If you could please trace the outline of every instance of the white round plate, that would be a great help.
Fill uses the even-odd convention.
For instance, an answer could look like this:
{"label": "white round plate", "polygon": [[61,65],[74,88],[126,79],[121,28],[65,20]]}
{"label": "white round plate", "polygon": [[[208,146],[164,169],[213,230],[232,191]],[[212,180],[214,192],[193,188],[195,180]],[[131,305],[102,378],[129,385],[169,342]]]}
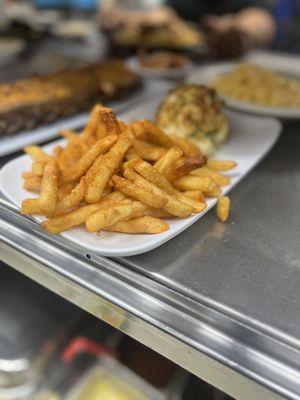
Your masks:
{"label": "white round plate", "polygon": [[[225,102],[227,107],[246,113],[257,114],[264,116],[276,117],[280,119],[300,119],[300,108],[281,108],[261,106],[241,101],[234,100],[220,95],[220,96]],[[193,70],[186,78],[186,82],[191,83],[203,84],[208,86],[217,77],[230,71],[238,65],[238,62],[222,62],[224,63],[212,64],[208,64]],[[272,69],[276,72],[295,79],[300,79],[300,67],[298,70],[298,77],[296,76],[294,68],[289,68],[289,62],[282,66],[282,62],[279,66],[275,64],[272,65]],[[256,63],[266,68],[270,68],[270,65],[263,65],[263,63]],[[254,62],[250,60],[245,60],[242,62]]]}
{"label": "white round plate", "polygon": [[183,67],[176,68],[162,69],[157,69],[144,67],[140,65],[138,58],[134,56],[127,59],[126,64],[132,71],[141,76],[145,78],[156,78],[154,79],[161,78],[174,79],[178,79],[183,77],[189,73],[193,67],[193,64],[188,60]]}

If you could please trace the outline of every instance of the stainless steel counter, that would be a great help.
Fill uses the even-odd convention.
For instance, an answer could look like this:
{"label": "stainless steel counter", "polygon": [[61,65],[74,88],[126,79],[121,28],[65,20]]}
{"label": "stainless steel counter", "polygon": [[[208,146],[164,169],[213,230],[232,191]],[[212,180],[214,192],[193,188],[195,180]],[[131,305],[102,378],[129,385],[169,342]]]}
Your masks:
{"label": "stainless steel counter", "polygon": [[300,123],[288,123],[279,141],[263,162],[231,192],[232,214],[228,224],[219,223],[212,211],[186,231],[158,249],[144,255],[120,259],[109,259],[83,253],[64,239],[49,236],[31,219],[19,216],[16,209],[2,200],[0,204],[0,250],[3,261],[45,286],[166,356],[202,378],[237,398],[250,399],[262,399],[282,397],[300,399],[300,176]]}

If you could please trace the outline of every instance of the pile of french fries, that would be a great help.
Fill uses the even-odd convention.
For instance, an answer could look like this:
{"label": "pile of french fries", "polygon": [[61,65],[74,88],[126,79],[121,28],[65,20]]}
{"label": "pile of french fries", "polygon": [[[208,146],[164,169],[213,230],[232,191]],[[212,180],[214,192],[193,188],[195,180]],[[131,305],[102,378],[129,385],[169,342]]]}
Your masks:
{"label": "pile of french fries", "polygon": [[25,190],[39,193],[39,197],[23,200],[21,212],[26,215],[42,215],[48,218],[41,223],[48,232],[56,234],[84,223],[88,232],[110,231],[114,232],[158,234],[168,230],[169,226],[163,218],[183,218],[202,211],[206,208],[206,197],[218,197],[217,214],[221,221],[226,221],[229,213],[230,202],[228,197],[222,197],[221,188],[230,183],[230,178],[220,173],[236,166],[235,161],[225,161],[207,160],[195,145],[182,138],[171,137],[162,132],[155,124],[147,120],[132,121],[128,125],[117,119],[112,110],[97,104],[92,110],[88,123],[82,132],[62,131],[61,135],[67,140],[64,146],[56,145],[51,156],[35,145],[27,147],[25,151],[33,160],[31,170],[22,174]]}

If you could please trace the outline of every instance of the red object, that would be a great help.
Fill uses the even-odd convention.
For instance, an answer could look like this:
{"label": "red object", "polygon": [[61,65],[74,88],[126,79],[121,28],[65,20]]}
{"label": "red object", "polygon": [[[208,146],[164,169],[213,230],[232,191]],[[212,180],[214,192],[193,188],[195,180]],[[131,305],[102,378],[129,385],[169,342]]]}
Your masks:
{"label": "red object", "polygon": [[87,353],[96,356],[102,354],[108,355],[116,358],[116,353],[112,350],[104,346],[97,342],[84,337],[79,336],[73,339],[65,349],[62,354],[61,358],[63,362],[68,363],[72,362],[77,355],[83,353]]}

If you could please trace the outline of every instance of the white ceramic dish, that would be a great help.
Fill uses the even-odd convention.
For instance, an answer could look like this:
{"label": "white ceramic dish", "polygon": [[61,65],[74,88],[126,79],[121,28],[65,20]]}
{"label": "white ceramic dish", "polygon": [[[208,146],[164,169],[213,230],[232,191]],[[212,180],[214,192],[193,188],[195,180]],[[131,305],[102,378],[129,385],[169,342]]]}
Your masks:
{"label": "white ceramic dish", "polygon": [[[290,57],[280,54],[275,54],[264,52],[254,52],[241,60],[241,62],[247,62],[254,63],[263,67],[271,69],[279,73],[292,78],[300,80],[300,57]],[[240,111],[248,113],[266,116],[275,117],[286,120],[289,119],[300,119],[300,108],[286,108],[266,107],[231,99],[227,97],[223,97],[227,107]],[[209,85],[215,78],[230,71],[238,65],[238,62],[223,62],[225,63],[208,64],[193,70],[186,80],[189,83],[193,83]]]}
{"label": "white ceramic dish", "polygon": [[[230,140],[218,151],[216,158],[225,159],[232,159],[238,162],[238,167],[229,175],[233,178],[230,185],[224,189],[224,194],[230,191],[263,157],[272,147],[279,136],[281,129],[280,123],[273,119],[248,116],[233,112],[228,113],[230,122],[231,132]],[[203,212],[184,219],[173,219],[169,221],[170,229],[165,233],[154,235],[134,235],[104,232],[97,234],[87,233],[82,225],[61,235],[80,246],[86,252],[92,252],[107,256],[131,256],[149,251],[161,245],[186,229],[204,215],[216,203],[215,199],[209,199],[207,209]],[[19,206],[24,198],[33,197],[33,194],[22,189],[21,173],[30,169],[31,162],[28,156],[24,155],[15,159],[4,166],[0,172],[0,189],[6,197]],[[160,99],[159,99],[140,106],[129,112],[121,115],[122,120],[128,121],[132,118],[153,118]],[[50,151],[55,145],[54,143],[45,147],[45,151]],[[40,217],[36,220],[40,221],[44,218]]]}
{"label": "white ceramic dish", "polygon": [[[58,132],[63,129],[71,129],[69,130],[80,128],[86,124],[89,113],[82,113],[72,117],[61,119],[53,123],[39,127],[30,131],[24,131],[11,136],[0,138],[0,157],[10,154],[23,149],[26,145],[41,143],[49,140],[58,136]],[[123,110],[128,109],[150,97],[165,95],[172,87],[169,83],[153,81],[150,83],[145,83],[143,89],[130,97],[115,101],[109,105],[117,112],[123,112]]]}
{"label": "white ceramic dish", "polygon": [[161,69],[148,68],[141,65],[137,57],[135,56],[127,59],[126,64],[132,71],[141,76],[145,78],[154,78],[177,79],[182,78],[190,72],[194,65],[188,60],[185,65],[181,67],[177,68]]}

